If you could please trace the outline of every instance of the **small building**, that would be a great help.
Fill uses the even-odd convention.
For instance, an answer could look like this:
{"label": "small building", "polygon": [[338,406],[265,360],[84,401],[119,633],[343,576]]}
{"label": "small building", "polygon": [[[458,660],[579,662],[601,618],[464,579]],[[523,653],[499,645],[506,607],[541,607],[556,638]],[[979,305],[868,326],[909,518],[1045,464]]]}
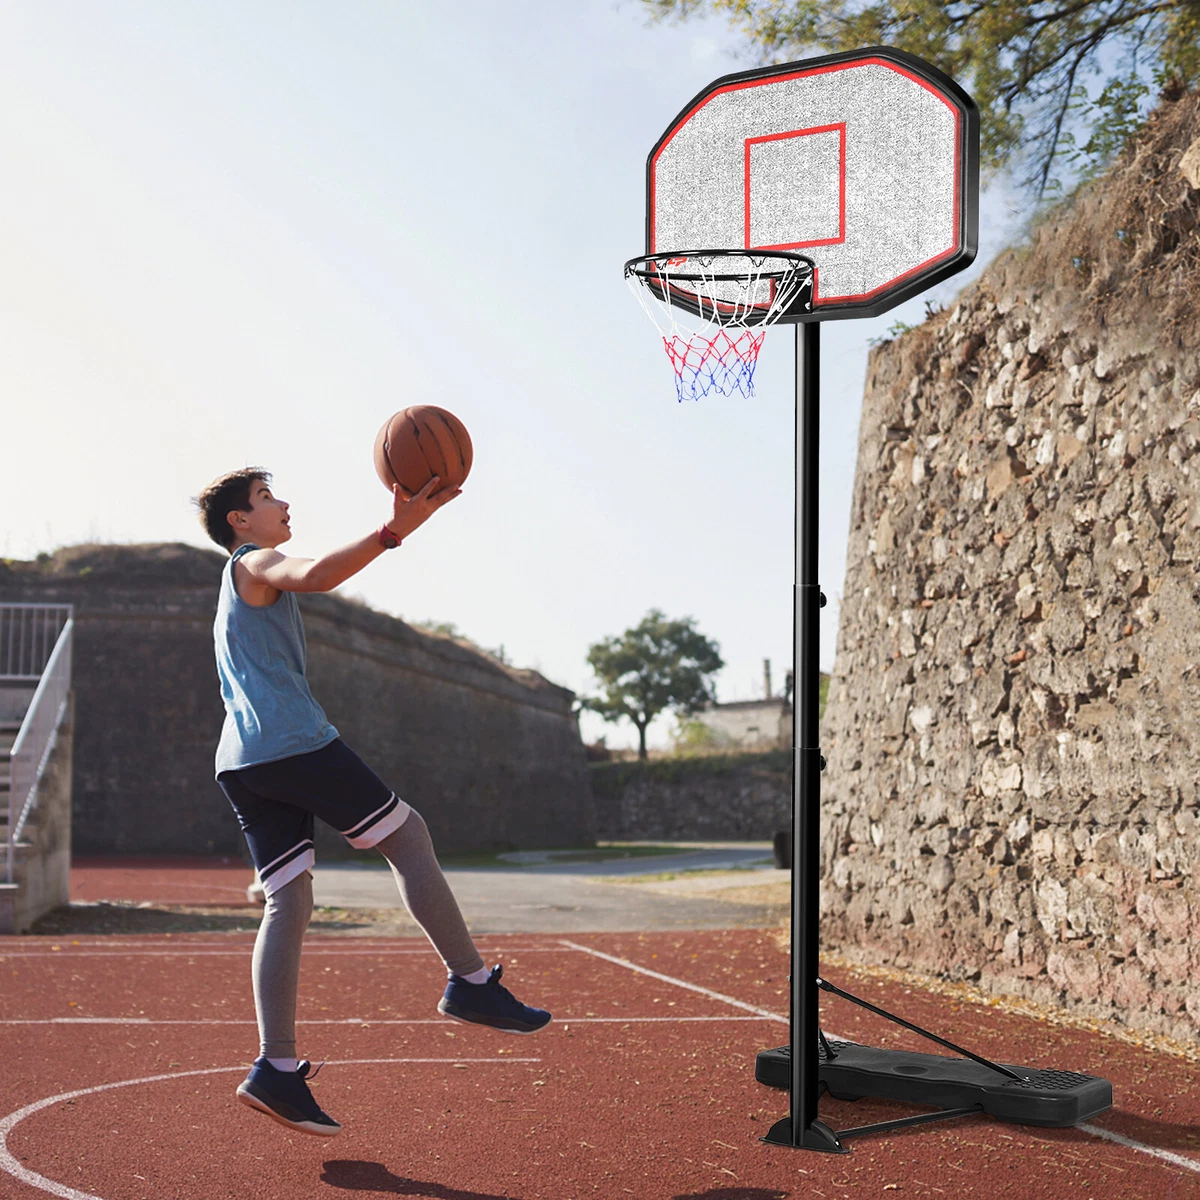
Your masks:
{"label": "small building", "polygon": [[718,703],[695,715],[691,720],[701,724],[712,733],[712,744],[718,747],[768,749],[788,746],[791,742],[791,704],[781,696],[764,699]]}
{"label": "small building", "polygon": [[[764,697],[760,699],[717,703],[687,719],[687,724],[701,727],[705,735],[700,739],[692,737],[692,741],[702,740],[715,749],[788,749],[793,744],[792,671],[787,672],[782,694],[772,694],[770,660],[764,660]],[[830,678],[822,672],[820,678],[821,712],[822,716]]]}

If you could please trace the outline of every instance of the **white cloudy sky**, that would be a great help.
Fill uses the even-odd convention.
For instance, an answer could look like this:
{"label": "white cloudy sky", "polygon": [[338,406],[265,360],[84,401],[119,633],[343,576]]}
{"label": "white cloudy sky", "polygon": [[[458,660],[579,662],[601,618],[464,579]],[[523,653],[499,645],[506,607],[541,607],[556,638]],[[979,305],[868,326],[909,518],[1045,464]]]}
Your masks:
{"label": "white cloudy sky", "polygon": [[[403,546],[348,583],[344,590],[404,619],[451,621],[471,639],[580,692],[591,689],[587,646],[637,623],[650,607],[694,619],[723,649],[720,700],[759,696],[766,657],[779,685],[792,650],[792,330],[769,336],[754,397],[677,404],[669,367],[652,328],[622,282],[621,262],[642,249],[645,155],[683,104],[714,77],[753,64],[722,22],[650,26],[636,0],[464,0],[444,7],[414,0],[341,4],[266,0],[8,0],[0,14],[0,555],[19,559],[81,541],[205,543],[188,499],[219,472],[249,464],[267,465],[293,512],[292,552],[314,556],[376,526],[390,511],[370,461],[375,430],[390,413],[413,402],[442,403],[466,421],[477,462],[463,496]],[[823,615],[822,663],[832,665],[867,343],[898,319],[919,320],[920,299],[876,321],[830,323],[823,332],[821,576],[831,603]],[[1002,201],[985,202],[981,263],[998,249],[1013,217]],[[584,718],[584,735],[634,745],[634,730]],[[670,723],[653,726],[651,744],[666,744]],[[949,300],[966,276],[932,293]]]}

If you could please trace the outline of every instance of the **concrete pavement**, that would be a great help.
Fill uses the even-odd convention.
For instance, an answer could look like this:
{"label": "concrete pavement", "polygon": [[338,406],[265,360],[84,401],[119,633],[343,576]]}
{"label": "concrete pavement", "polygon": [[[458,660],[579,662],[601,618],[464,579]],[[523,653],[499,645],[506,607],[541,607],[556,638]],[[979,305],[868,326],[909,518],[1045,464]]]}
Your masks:
{"label": "concrete pavement", "polygon": [[[753,885],[781,884],[791,877],[773,868],[770,843],[696,843],[678,846],[680,853],[592,862],[556,857],[555,852],[517,852],[506,856],[504,866],[446,869],[446,875],[473,933],[549,932],[558,933],[750,927],[768,925],[779,919],[778,902],[755,903],[746,899],[745,889]],[[314,873],[314,899],[322,907],[404,911],[389,868],[368,860],[319,864]],[[742,894],[740,902],[724,895],[730,888]],[[698,871],[721,874],[688,875]]]}

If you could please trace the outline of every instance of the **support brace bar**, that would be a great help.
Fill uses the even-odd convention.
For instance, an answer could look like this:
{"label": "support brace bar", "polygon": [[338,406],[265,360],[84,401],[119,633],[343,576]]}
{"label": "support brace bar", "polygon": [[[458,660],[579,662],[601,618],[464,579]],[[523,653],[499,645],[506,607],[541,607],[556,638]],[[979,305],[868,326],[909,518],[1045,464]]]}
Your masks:
{"label": "support brace bar", "polygon": [[981,1104],[967,1107],[941,1110],[916,1116],[871,1124],[838,1131],[836,1137],[840,1139],[871,1134],[879,1134],[913,1126],[968,1116],[984,1112]]}
{"label": "support brace bar", "polygon": [[847,1000],[948,1049],[1006,1077],[1021,1083],[1028,1082],[1028,1079],[1001,1065],[995,1063],[924,1029],[900,1017],[857,997],[819,977],[816,980],[818,988]]}

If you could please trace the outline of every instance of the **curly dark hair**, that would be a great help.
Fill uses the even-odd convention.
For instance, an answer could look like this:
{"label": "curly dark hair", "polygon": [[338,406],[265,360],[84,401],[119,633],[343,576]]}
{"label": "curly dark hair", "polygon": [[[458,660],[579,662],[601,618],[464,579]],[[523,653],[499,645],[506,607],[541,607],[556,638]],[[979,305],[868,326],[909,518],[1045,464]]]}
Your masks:
{"label": "curly dark hair", "polygon": [[210,538],[227,551],[231,549],[235,536],[234,531],[227,518],[231,511],[251,511],[250,492],[253,482],[260,481],[270,484],[271,473],[260,467],[248,467],[224,474],[208,485],[192,502],[198,510],[200,520]]}

